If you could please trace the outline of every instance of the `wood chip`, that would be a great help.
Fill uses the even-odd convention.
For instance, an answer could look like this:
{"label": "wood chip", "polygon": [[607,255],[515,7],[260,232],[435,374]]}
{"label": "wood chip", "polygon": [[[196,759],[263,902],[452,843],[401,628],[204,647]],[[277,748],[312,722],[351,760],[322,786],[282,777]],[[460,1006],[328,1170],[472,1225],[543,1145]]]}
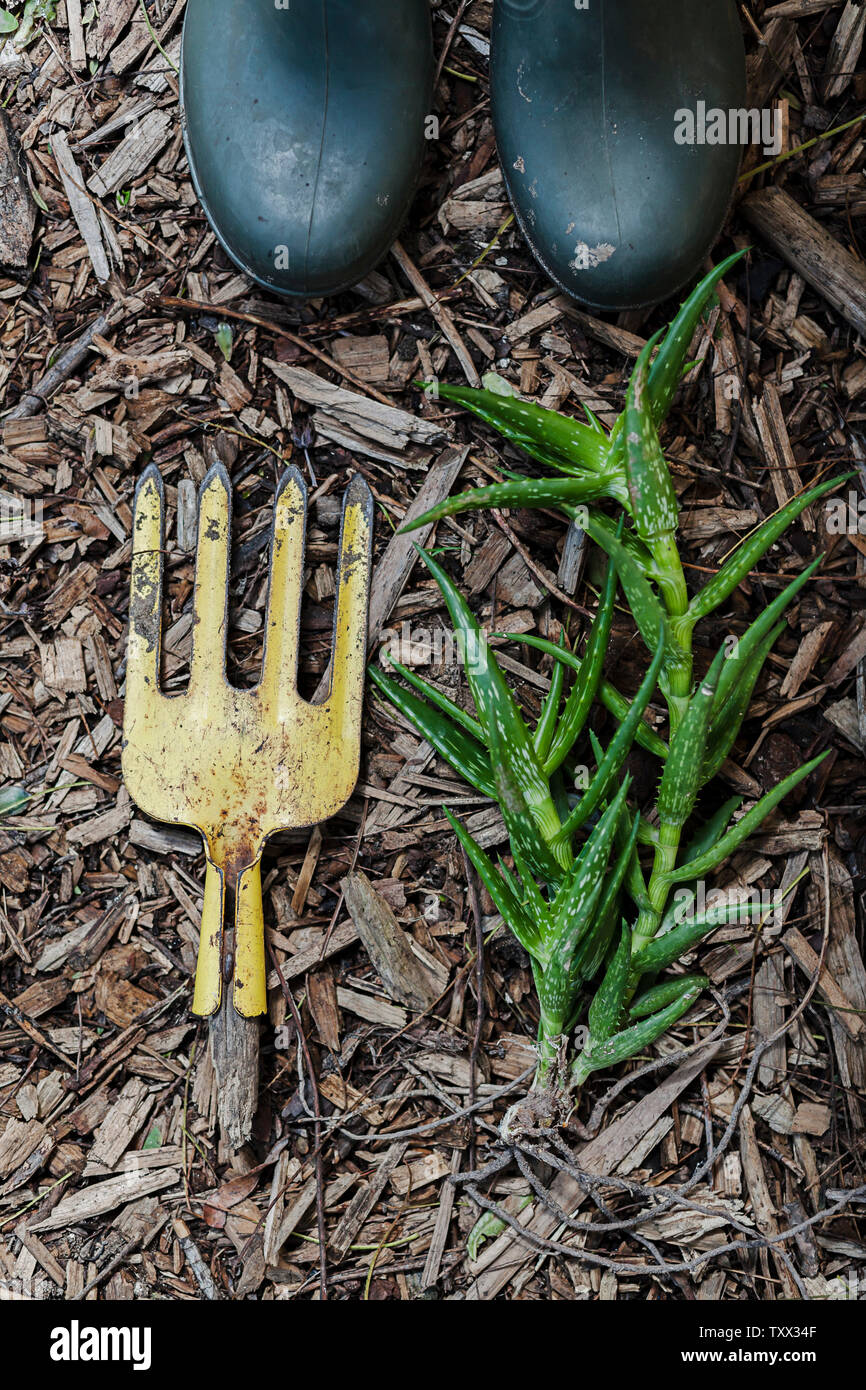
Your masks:
{"label": "wood chip", "polygon": [[58,130],[51,136],[51,147],[71,212],[85,243],[98,282],[105,283],[110,277],[110,267],[103,243],[95,207],[84,186],[84,178],[71,153],[66,135]]}
{"label": "wood chip", "polygon": [[751,193],[742,204],[743,215],[789,264],[861,334],[866,334],[866,267],[841,245],[785,191],[775,186]]}
{"label": "wood chip", "polygon": [[364,872],[354,871],[340,882],[346,905],[370,958],[390,997],[417,1012],[422,1012],[432,1006],[445,987],[448,971],[426,953],[402,930],[389,904],[376,892]]}

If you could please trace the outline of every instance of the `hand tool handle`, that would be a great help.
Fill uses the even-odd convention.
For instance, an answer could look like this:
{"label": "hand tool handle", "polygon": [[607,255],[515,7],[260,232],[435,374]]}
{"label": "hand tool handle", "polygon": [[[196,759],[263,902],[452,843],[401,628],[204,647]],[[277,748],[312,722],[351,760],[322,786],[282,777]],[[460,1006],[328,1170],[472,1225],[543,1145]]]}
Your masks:
{"label": "hand tool handle", "polygon": [[236,1011],[243,1016],[250,1018],[267,1012],[266,972],[263,913],[261,885],[261,858],[239,875],[236,894],[235,927],[235,963],[233,1000]]}
{"label": "hand tool handle", "polygon": [[207,863],[199,947],[192,1012],[201,1016],[208,1016],[216,1012],[219,1007],[221,992],[221,969],[223,924],[225,901],[225,880],[223,872],[208,859]]}
{"label": "hand tool handle", "polygon": [[[242,871],[238,878],[235,892],[234,971],[233,1005],[243,1017],[254,1017],[267,1011],[266,977],[263,914],[261,890],[261,859]],[[224,872],[208,859],[207,864],[199,950],[192,1012],[208,1017],[219,1009],[222,985],[223,932],[225,925],[226,887]]]}

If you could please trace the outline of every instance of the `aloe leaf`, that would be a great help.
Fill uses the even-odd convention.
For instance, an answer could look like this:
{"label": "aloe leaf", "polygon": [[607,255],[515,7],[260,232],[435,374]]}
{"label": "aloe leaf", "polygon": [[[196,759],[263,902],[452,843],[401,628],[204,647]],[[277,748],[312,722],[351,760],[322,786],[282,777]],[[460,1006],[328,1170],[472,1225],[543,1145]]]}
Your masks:
{"label": "aloe leaf", "polygon": [[[598,699],[619,722],[623,721],[629,713],[630,705],[608,682],[602,681],[599,686]],[[663,760],[668,757],[669,747],[641,717],[635,732],[635,741],[647,750]]]}
{"label": "aloe leaf", "polygon": [[490,729],[490,755],[497,798],[512,846],[519,850],[530,870],[544,882],[556,886],[561,882],[570,859],[560,850],[556,851],[550,846],[554,836],[553,827],[561,824],[548,788],[550,841],[540,826],[538,812],[534,814],[525,794],[525,783],[523,779],[525,764],[515,754],[500,726],[494,722]]}
{"label": "aloe leaf", "polygon": [[642,572],[651,573],[654,564],[653,557],[648,547],[638,536],[634,530],[623,531],[620,522],[615,523],[605,513],[594,507],[582,509],[581,515],[584,520],[588,517],[598,531],[622,544]]}
{"label": "aloe leaf", "polygon": [[689,1010],[701,991],[701,986],[692,983],[684,991],[681,997],[656,1014],[639,1021],[628,1028],[597,1044],[591,1039],[575,1063],[572,1074],[576,1084],[581,1084],[592,1071],[618,1064],[635,1056],[653,1043]]}
{"label": "aloe leaf", "polygon": [[638,828],[638,840],[640,844],[656,846],[659,842],[659,836],[658,829],[646,819],[641,817]]}
{"label": "aloe leaf", "polygon": [[627,924],[623,923],[620,943],[594,996],[588,1015],[588,1022],[593,1045],[603,1042],[612,1036],[617,1030],[621,1020],[629,975],[631,952],[631,933]]}
{"label": "aloe leaf", "polygon": [[513,480],[468,490],[445,500],[400,528],[399,533],[410,532],[447,517],[478,510],[497,508],[572,507],[616,494],[610,490],[617,481],[614,475],[592,473],[573,477],[557,478],[534,478],[520,477]]}
{"label": "aloe leaf", "polygon": [[[496,632],[496,637],[523,643],[551,656],[559,662],[579,673],[584,659],[546,639],[528,634]],[[597,697],[606,708],[620,723],[628,715],[630,704],[609,682],[602,680],[598,684]],[[635,735],[636,741],[648,751],[662,758],[667,758],[669,746],[641,719]]]}
{"label": "aloe leaf", "polygon": [[700,784],[702,760],[716,689],[726,655],[723,647],[690,700],[685,714],[671,742],[669,755],[665,763],[657,800],[660,827],[682,828],[694,809]]}
{"label": "aloe leaf", "polygon": [[661,631],[653,658],[626,717],[616,732],[588,789],[554,838],[553,844],[568,843],[578,828],[585,823],[598,806],[625,761],[647,705],[655,690],[665,654],[666,627],[663,621]]}
{"label": "aloe leaf", "polygon": [[595,432],[604,438],[607,445],[608,439],[608,434],[598,418],[584,401],[579,402],[591,425]]}
{"label": "aloe leaf", "polygon": [[[708,851],[721,838],[744,799],[741,795],[727,800],[695,833],[681,850],[679,856],[680,865],[688,865]],[[677,919],[678,905],[676,899],[667,909],[660,922],[657,937],[679,923]],[[698,885],[694,881],[685,891],[690,891],[693,899]]]}
{"label": "aloe leaf", "polygon": [[562,764],[582,731],[601,678],[602,669],[610,638],[617,586],[617,575],[614,563],[608,561],[608,570],[603,594],[580,668],[566,702],[560,722],[556,729],[547,755],[543,762],[544,771],[548,776]]}
{"label": "aloe leaf", "polygon": [[635,816],[630,832],[624,833],[625,816],[619,818],[614,838],[614,844],[618,852],[612,871],[608,875],[597,908],[591,931],[581,942],[573,957],[571,971],[572,981],[575,986],[594,977],[606,956],[618,915],[617,911],[620,891],[635,852],[637,827],[639,816]]}
{"label": "aloe leaf", "polygon": [[678,960],[695,946],[704,937],[722,926],[748,922],[765,914],[766,910],[760,903],[730,903],[686,921],[655,937],[639,950],[635,950],[634,963],[642,974],[653,973],[664,968]]}
{"label": "aloe leaf", "polygon": [[501,435],[530,453],[538,448],[550,461],[559,460],[567,466],[595,470],[604,469],[608,451],[607,435],[593,427],[515,396],[505,396],[492,392],[465,387],[439,384],[438,391],[440,398],[459,404],[495,428]]}
{"label": "aloe leaf", "polygon": [[567,1020],[573,1016],[576,995],[567,967],[559,957],[551,956],[539,980],[536,973],[536,979],[542,1027],[541,1034],[549,1039],[564,1034]]}
{"label": "aloe leaf", "polygon": [[[456,637],[463,656],[467,678],[481,725],[486,735],[494,781],[500,801],[508,801],[516,818],[518,796],[544,840],[552,840],[560,826],[549,787],[523,719],[494,655],[489,649],[484,635],[461,593],[439,563],[425,551],[419,549],[419,553],[439,586],[454,625]],[[537,858],[532,865],[536,872],[546,876]]]}
{"label": "aloe leaf", "polygon": [[383,651],[382,655],[399,675],[432,704],[465,729],[477,740],[483,744],[484,740],[484,733],[480,723],[437,688],[393,657],[387,651]]}
{"label": "aloe leaf", "polygon": [[785,778],[774,788],[763,796],[755,806],[727,831],[713,848],[687,864],[681,864],[669,872],[659,875],[660,879],[671,884],[690,877],[701,878],[714,869],[726,858],[750,835],[754,832],[767,816],[784,798],[794,788],[817,768],[828,754],[829,749],[805,764]]}
{"label": "aloe leaf", "polygon": [[683,994],[694,989],[701,990],[707,987],[709,980],[705,975],[692,974],[659,983],[634,1000],[629,1009],[629,1018],[640,1019],[656,1013],[661,1009],[680,1000]]}
{"label": "aloe leaf", "polygon": [[538,924],[542,937],[546,937],[550,914],[550,908],[537,886],[529,868],[516,845],[511,845],[511,851],[517,872],[520,878],[520,899],[532,920]]}
{"label": "aloe leaf", "polygon": [[[650,585],[644,572],[625,546],[605,529],[597,525],[595,517],[588,517],[584,528],[587,533],[608,555],[615,564],[618,575],[633,615],[646,645],[650,651],[655,651],[661,635],[667,632],[663,607]],[[676,653],[671,650],[670,659],[676,659]]]}
{"label": "aloe leaf", "polygon": [[610,805],[603,813],[558,892],[552,907],[551,958],[561,959],[564,968],[569,968],[577,945],[590,928],[593,914],[598,902],[618,823],[623,812],[629,779],[627,777]]}
{"label": "aloe leaf", "polygon": [[649,391],[654,419],[657,425],[663,421],[669,410],[680,381],[685,357],[703,311],[715,292],[718,283],[746,253],[742,250],[734,253],[725,259],[702,279],[691,295],[684,302],[671,324],[662,342],[649,373]]}
{"label": "aloe leaf", "polygon": [[543,955],[543,945],[539,931],[528,915],[511,887],[496,870],[490,859],[474,838],[447,808],[443,808],[452,828],[500,914],[520,943],[537,960]]}
{"label": "aloe leaf", "polygon": [[[771,649],[786,625],[784,620],[780,620],[742,665],[739,681],[730,692],[722,709],[712,719],[705,748],[700,779],[702,785],[715,776],[733,746],[747,712],[755,686]],[[726,664],[730,665],[734,658],[729,658]]]}
{"label": "aloe leaf", "polygon": [[544,700],[538,723],[533,736],[533,742],[536,754],[548,776],[547,757],[556,733],[562,692],[564,684],[565,668],[562,663],[556,662],[551,675],[550,687]]}
{"label": "aloe leaf", "polygon": [[743,801],[743,796],[733,796],[725,801],[713,814],[694,834],[684,847],[680,857],[681,863],[688,863],[700,857],[720,838]]}
{"label": "aloe leaf", "polygon": [[710,613],[728,598],[761,557],[808,505],[824,496],[854,475],[849,473],[835,478],[810,489],[794,499],[774,515],[766,519],[748,539],[744,540],[717,573],[691,600],[687,615],[688,623],[693,624]]}
{"label": "aloe leaf", "polygon": [[716,707],[717,712],[723,708],[734,685],[738,680],[742,665],[738,669],[737,662],[744,663],[770,630],[774,627],[786,608],[819,567],[824,557],[820,555],[800,573],[761,613],[737,641],[737,657],[725,666],[718,685]]}
{"label": "aloe leaf", "polygon": [[369,677],[381,692],[414,726],[455,771],[483,795],[495,799],[497,792],[489,757],[484,748],[460,728],[423,700],[405,689],[374,665],[368,668]]}
{"label": "aloe leaf", "polygon": [[[702,313],[715,292],[718,282],[746,252],[739,251],[726,258],[705,277],[681,306],[665,335],[649,373],[649,392],[653,419],[657,427],[665,419],[683,375],[695,363],[686,363],[685,358]],[[611,434],[611,458],[618,463],[623,457],[623,419],[621,415]]]}
{"label": "aloe leaf", "polygon": [[648,386],[649,357],[657,339],[657,335],[648,341],[638,358],[628,386],[625,413],[625,465],[635,527],[640,538],[649,544],[664,534],[672,535],[676,530],[679,512],[676,496],[668,467],[663,455],[653,415]]}

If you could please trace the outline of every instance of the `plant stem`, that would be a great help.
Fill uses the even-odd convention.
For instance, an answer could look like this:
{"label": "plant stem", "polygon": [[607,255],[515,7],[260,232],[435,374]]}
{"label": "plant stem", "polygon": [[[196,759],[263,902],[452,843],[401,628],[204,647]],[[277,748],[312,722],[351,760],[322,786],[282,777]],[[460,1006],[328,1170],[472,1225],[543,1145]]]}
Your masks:
{"label": "plant stem", "polygon": [[537,1043],[538,1060],[532,1089],[536,1091],[547,1091],[555,1088],[557,1080],[563,1041],[562,1032],[554,1032],[547,1026],[543,1014],[539,1024],[538,1045]]}
{"label": "plant stem", "polygon": [[655,575],[670,621],[670,639],[676,655],[666,666],[665,694],[670,716],[670,736],[674,735],[685,715],[691,693],[692,677],[692,626],[687,620],[689,600],[685,577],[674,534],[665,533],[653,539],[651,546]]}
{"label": "plant stem", "polygon": [[651,907],[640,911],[632,939],[632,953],[635,957],[653,938],[657,932],[671,887],[662,876],[675,868],[679,848],[682,826],[661,823],[658,836],[653,865],[647,890]]}

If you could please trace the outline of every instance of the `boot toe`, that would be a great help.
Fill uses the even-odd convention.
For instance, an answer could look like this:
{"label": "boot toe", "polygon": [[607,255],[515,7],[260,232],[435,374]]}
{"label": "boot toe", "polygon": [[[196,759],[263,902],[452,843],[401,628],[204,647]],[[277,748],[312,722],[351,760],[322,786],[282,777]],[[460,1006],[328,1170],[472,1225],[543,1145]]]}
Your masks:
{"label": "boot toe", "polygon": [[734,189],[741,151],[737,144],[688,144],[678,142],[684,109],[741,107],[746,95],[742,36],[731,0],[654,0],[595,0],[588,10],[576,10],[573,0],[536,0],[528,9],[514,0],[495,8],[491,62],[492,104],[505,180],[518,221],[539,263],[559,286],[581,301],[600,310],[640,307],[668,297],[696,272],[720,231]]}
{"label": "boot toe", "polygon": [[407,211],[420,171],[432,73],[432,44],[426,0],[376,0],[361,7],[350,0],[329,0],[325,6],[251,4],[236,0],[189,0],[185,15],[181,70],[184,135],[192,177],[200,202],[222,245],[239,267],[269,289],[288,295],[321,296],[357,283],[387,251]]}

